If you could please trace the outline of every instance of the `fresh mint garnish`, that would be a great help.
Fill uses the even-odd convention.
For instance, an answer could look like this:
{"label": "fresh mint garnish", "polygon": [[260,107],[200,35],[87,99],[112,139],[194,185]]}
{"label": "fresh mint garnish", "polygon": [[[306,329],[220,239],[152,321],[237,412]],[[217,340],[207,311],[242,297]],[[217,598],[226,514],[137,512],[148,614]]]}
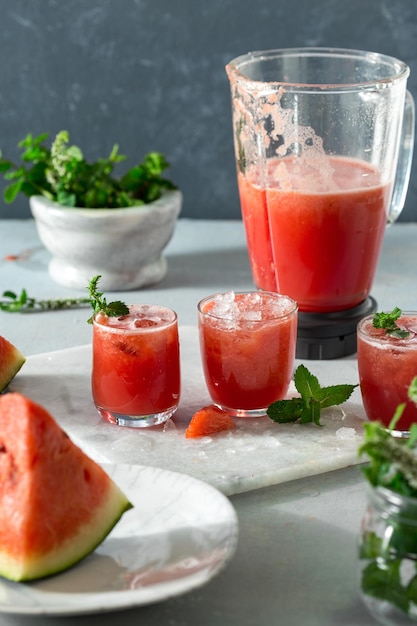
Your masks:
{"label": "fresh mint garnish", "polygon": [[[367,479],[373,487],[383,486],[405,496],[417,497],[417,458],[416,454],[417,444],[417,423],[411,424],[408,438],[401,438],[393,436],[392,432],[395,428],[404,411],[406,404],[402,403],[397,408],[388,428],[384,427],[377,421],[364,422],[365,435],[363,442],[358,451],[358,456],[367,455],[370,459],[369,463],[363,470]],[[417,375],[412,381],[408,389],[408,398],[417,405]]]}
{"label": "fresh mint garnish", "polygon": [[141,163],[133,167],[122,176],[117,178],[113,174],[114,167],[127,157],[118,153],[118,145],[114,145],[108,157],[99,159],[91,163],[86,161],[80,147],[69,144],[69,133],[64,130],[58,133],[49,150],[44,144],[48,137],[47,132],[34,138],[30,133],[18,145],[22,150],[21,158],[22,164],[16,164],[5,158],[0,150],[0,172],[9,183],[4,192],[5,203],[12,203],[20,192],[29,197],[38,194],[67,207],[102,208],[121,208],[151,203],[160,197],[164,189],[177,189],[172,182],[162,177],[162,173],[169,165],[164,156],[157,152],[151,152],[146,155]]}
{"label": "fresh mint garnish", "polygon": [[19,294],[9,290],[3,292],[2,297],[6,299],[0,300],[0,310],[7,312],[36,312],[52,310],[57,310],[71,308],[78,308],[90,304],[90,298],[76,298],[44,299],[38,299],[29,296],[26,289],[22,289]]}
{"label": "fresh mint garnish", "polygon": [[[381,529],[370,527],[362,534],[359,555],[360,559],[368,561],[362,571],[361,587],[364,594],[390,604],[409,615],[417,603],[417,571],[415,567],[415,555],[417,554],[416,513],[417,506],[412,501],[405,500],[402,507],[386,509],[384,517],[380,517]],[[417,422],[411,425],[409,439],[395,437],[392,433],[405,408],[405,403],[398,406],[388,429],[378,422],[364,422],[365,433],[364,440],[358,451],[359,456],[367,456],[369,461],[362,469],[363,474],[373,488],[383,487],[407,498],[417,499]],[[408,395],[413,402],[417,402],[417,376],[409,386]],[[411,578],[402,574],[409,570]]]}
{"label": "fresh mint garnish", "polygon": [[89,296],[90,296],[89,300],[94,312],[88,320],[88,323],[92,324],[94,316],[98,313],[101,312],[109,317],[120,317],[129,313],[129,308],[123,301],[115,301],[108,303],[103,293],[97,290],[99,280],[101,279],[101,275],[95,275],[90,281],[88,286]]}
{"label": "fresh mint garnish", "polygon": [[410,333],[407,331],[399,327],[396,322],[403,312],[397,306],[390,313],[384,312],[375,313],[373,319],[373,326],[376,328],[385,329],[386,333],[393,337],[402,338],[408,337]]}
{"label": "fresh mint garnish", "polygon": [[279,400],[273,403],[268,407],[267,412],[268,416],[274,421],[281,423],[289,423],[293,422],[308,423],[312,422],[318,426],[322,426],[320,421],[322,409],[341,404],[350,397],[357,384],[344,384],[321,387],[317,377],[312,374],[304,365],[299,365],[294,374],[294,384],[301,397]]}
{"label": "fresh mint garnish", "polygon": [[70,298],[48,299],[43,300],[30,297],[25,288],[18,294],[9,290],[3,292],[2,296],[4,299],[0,301],[0,310],[7,312],[35,312],[73,308],[89,305],[93,308],[93,315],[89,318],[88,323],[92,323],[94,315],[100,311],[110,317],[118,317],[129,313],[129,309],[126,304],[120,301],[116,301],[108,303],[103,293],[97,290],[98,283],[101,278],[100,274],[91,279],[88,287],[89,293],[89,297],[77,298]]}

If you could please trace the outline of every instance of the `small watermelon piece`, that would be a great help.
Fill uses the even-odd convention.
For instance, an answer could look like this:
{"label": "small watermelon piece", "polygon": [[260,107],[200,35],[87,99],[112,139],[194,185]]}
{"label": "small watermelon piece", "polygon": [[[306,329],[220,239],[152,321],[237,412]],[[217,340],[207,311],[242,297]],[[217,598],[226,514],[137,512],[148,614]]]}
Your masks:
{"label": "small watermelon piece", "polygon": [[209,435],[234,428],[235,424],[231,416],[214,405],[209,405],[201,409],[194,414],[185,432],[186,438],[195,438]]}
{"label": "small watermelon piece", "polygon": [[10,342],[0,335],[0,393],[4,390],[24,364],[26,360],[25,356]]}
{"label": "small watermelon piece", "polygon": [[68,568],[92,552],[104,539],[126,511],[133,507],[125,495],[100,466],[87,456],[69,438],[46,409],[21,394],[9,392],[0,396],[0,575],[15,581],[28,581],[52,575]]}

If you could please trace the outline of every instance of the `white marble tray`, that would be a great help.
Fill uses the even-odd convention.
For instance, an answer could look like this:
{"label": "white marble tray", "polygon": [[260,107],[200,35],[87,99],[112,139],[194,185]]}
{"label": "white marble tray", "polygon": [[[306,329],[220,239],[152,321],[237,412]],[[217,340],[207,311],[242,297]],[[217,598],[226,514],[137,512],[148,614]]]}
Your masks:
{"label": "white marble tray", "polygon": [[[201,370],[197,329],[191,326],[180,327],[182,366],[182,398],[177,414],[165,426],[146,430],[125,428],[109,424],[98,415],[92,402],[90,386],[91,349],[89,345],[30,357],[9,387],[9,391],[19,391],[46,407],[68,433],[91,457],[100,462],[147,465],[188,474],[211,484],[227,495],[238,493],[357,464],[357,450],[363,436],[362,425],[365,415],[358,388],[343,406],[323,411],[322,428],[312,425],[278,425],[267,417],[249,420],[236,418],[237,429],[214,436],[191,440],[185,438],[184,432],[193,412],[210,403]],[[323,385],[342,383],[358,383],[358,376],[355,358],[335,361],[310,361],[304,362]]]}

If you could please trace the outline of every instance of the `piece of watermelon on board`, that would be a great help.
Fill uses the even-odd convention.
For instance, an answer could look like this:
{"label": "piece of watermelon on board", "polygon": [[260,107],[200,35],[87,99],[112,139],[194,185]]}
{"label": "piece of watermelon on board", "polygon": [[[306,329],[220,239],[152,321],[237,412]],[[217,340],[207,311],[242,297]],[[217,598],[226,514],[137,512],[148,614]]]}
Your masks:
{"label": "piece of watermelon on board", "polygon": [[100,466],[87,456],[69,438],[46,409],[21,394],[8,392],[0,396],[0,575],[15,581],[27,581],[55,574],[68,568],[92,552],[104,539],[122,516],[132,505],[119,488]]}
{"label": "piece of watermelon on board", "polygon": [[200,409],[193,415],[185,433],[186,438],[194,438],[208,436],[225,430],[229,430],[235,428],[235,424],[231,416],[227,413],[214,405],[210,405]]}
{"label": "piece of watermelon on board", "polygon": [[0,393],[4,390],[24,364],[26,360],[25,356],[19,351],[17,347],[0,335]]}

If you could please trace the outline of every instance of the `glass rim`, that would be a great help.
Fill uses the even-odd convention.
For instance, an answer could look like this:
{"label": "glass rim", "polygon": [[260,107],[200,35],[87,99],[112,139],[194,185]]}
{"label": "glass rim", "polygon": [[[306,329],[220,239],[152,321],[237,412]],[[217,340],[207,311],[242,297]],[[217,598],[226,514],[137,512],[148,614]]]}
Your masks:
{"label": "glass rim", "polygon": [[[399,81],[408,77],[410,73],[410,68],[405,62],[395,57],[376,52],[363,50],[332,47],[296,47],[294,48],[281,48],[266,50],[257,50],[235,57],[227,63],[226,68],[242,82],[252,83],[256,85],[265,84],[272,86],[282,86],[292,91],[334,92],[339,91],[361,91],[367,88],[377,89],[388,88]],[[342,83],[308,83],[288,81],[265,81],[253,79],[246,75],[244,68],[249,65],[264,60],[270,60],[274,58],[309,57],[340,59],[356,59],[369,62],[369,66],[379,63],[380,67],[386,65],[387,71],[386,76],[370,80],[356,81],[349,81]]]}
{"label": "glass rim", "polygon": [[218,320],[223,320],[227,318],[216,315],[208,311],[204,311],[202,307],[208,302],[213,301],[217,295],[224,295],[232,291],[236,295],[245,295],[256,294],[265,295],[276,300],[284,298],[290,303],[292,304],[292,309],[269,320],[250,320],[251,322],[256,323],[256,321],[265,322],[265,321],[282,320],[288,317],[291,317],[298,312],[298,303],[288,295],[274,292],[259,290],[237,291],[232,290],[230,291],[216,292],[201,299],[197,305],[198,312],[207,317]]}
{"label": "glass rim", "polygon": [[[169,312],[173,315],[171,319],[163,322],[155,326],[128,328],[103,324],[96,320],[97,316],[104,313],[99,311],[93,315],[92,319],[93,325],[108,332],[111,332],[117,334],[136,334],[157,332],[159,330],[165,329],[173,325],[178,322],[178,314],[171,308],[163,305],[143,303],[138,304],[133,304],[127,305],[129,310],[134,307],[155,307],[158,309]],[[125,317],[123,316],[114,316],[117,317]]]}
{"label": "glass rim", "polygon": [[[415,512],[417,515],[417,496],[410,496],[401,494],[382,485],[374,486],[367,482],[366,486],[368,493],[374,500],[382,503],[386,503],[397,508],[396,513],[401,515],[406,507],[415,507]],[[417,526],[417,516],[415,519],[415,523]]]}

